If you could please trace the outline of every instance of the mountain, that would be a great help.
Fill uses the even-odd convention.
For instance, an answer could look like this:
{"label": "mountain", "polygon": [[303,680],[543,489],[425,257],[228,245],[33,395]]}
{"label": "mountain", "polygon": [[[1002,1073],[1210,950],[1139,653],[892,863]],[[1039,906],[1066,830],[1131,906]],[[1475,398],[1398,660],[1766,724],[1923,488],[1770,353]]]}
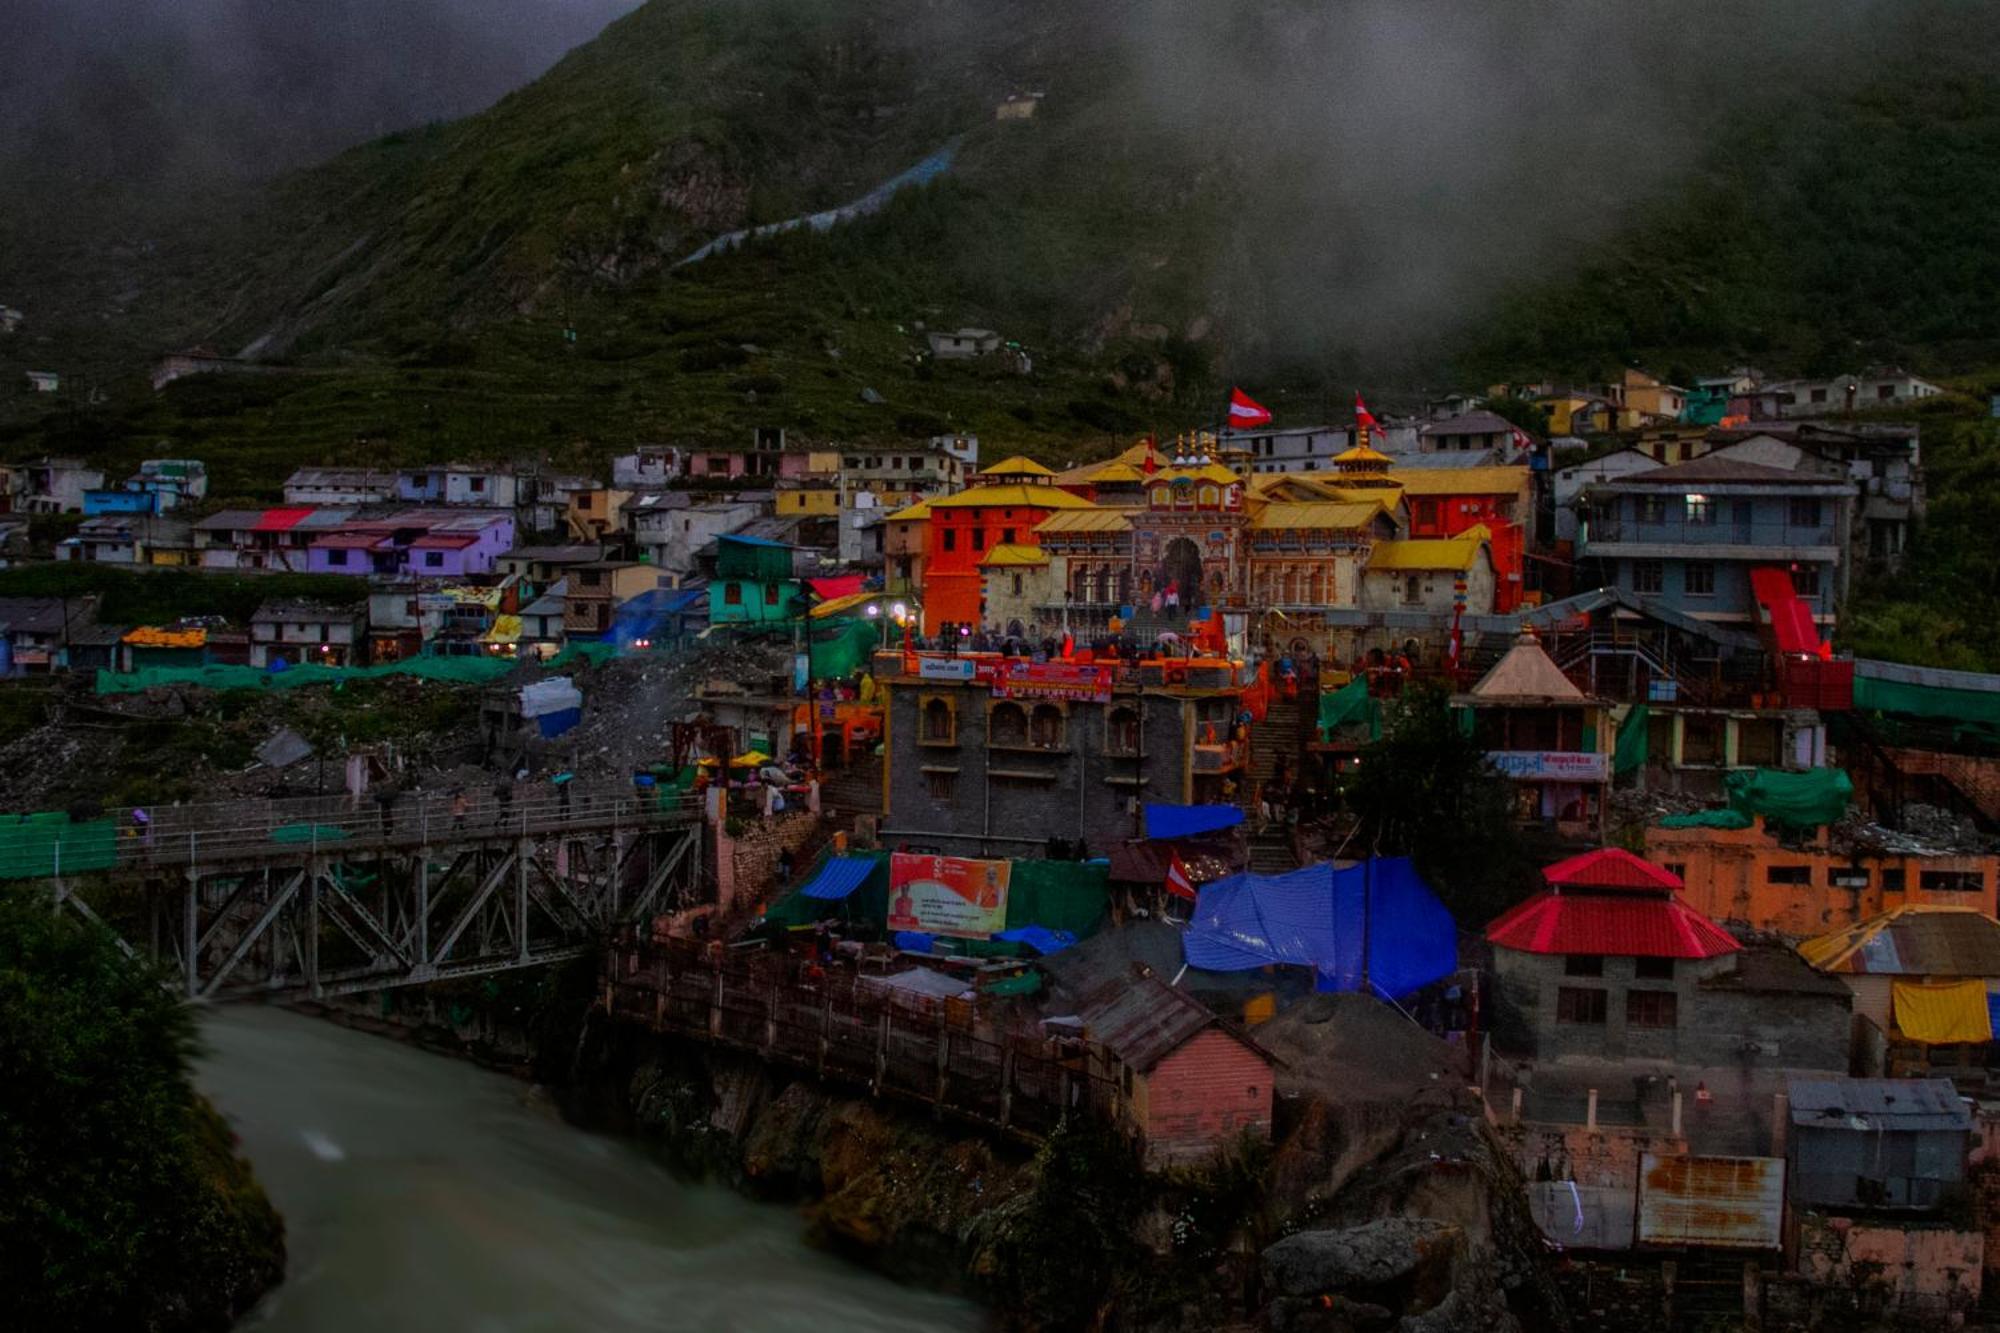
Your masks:
{"label": "mountain", "polygon": [[[1752,358],[1772,371],[1867,357],[1950,371],[1988,365],[2000,332],[1983,296],[2000,276],[2000,79],[1981,66],[1999,26],[1977,5],[1779,0],[1748,17],[1719,4],[1605,6],[1580,0],[1503,7],[1116,0],[1085,6],[1051,0],[650,0],[530,84],[470,118],[395,133],[249,192],[186,201],[195,223],[89,248],[46,236],[33,266],[0,244],[0,301],[29,308],[29,337],[0,342],[0,375],[45,361],[106,402],[1,399],[0,448],[75,448],[123,460],[171,447],[208,455],[222,492],[266,490],[298,461],[376,463],[537,450],[586,464],[636,439],[732,440],[767,422],[807,439],[918,436],[951,425],[1057,460],[1101,449],[1122,431],[1208,423],[1232,380],[1253,383],[1286,421],[1322,418],[1358,383],[1406,392],[1516,372],[1588,375],[1639,359],[1664,369]],[[681,265],[714,236],[838,207],[943,154],[950,167],[865,217]],[[146,352],[198,342],[259,357],[282,373],[188,380],[153,396],[137,377]],[[925,360],[922,327],[994,327],[1033,356],[1033,374]],[[30,306],[38,289],[88,293]]]}

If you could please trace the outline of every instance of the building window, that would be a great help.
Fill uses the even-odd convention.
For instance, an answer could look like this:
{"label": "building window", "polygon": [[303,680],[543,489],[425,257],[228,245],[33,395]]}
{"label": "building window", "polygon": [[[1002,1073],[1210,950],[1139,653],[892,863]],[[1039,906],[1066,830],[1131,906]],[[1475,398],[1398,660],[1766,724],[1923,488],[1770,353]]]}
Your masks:
{"label": "building window", "polygon": [[327,552],[327,560],[329,565],[336,566],[345,566],[348,562],[348,551],[344,549],[332,549]]}
{"label": "building window", "polygon": [[1770,885],[1801,886],[1810,886],[1812,878],[1810,865],[1772,865],[1766,868],[1766,882]]}
{"label": "building window", "polygon": [[1417,502],[1415,517],[1415,524],[1422,528],[1434,528],[1438,522],[1438,502],[1433,499],[1424,499]]}
{"label": "building window", "polygon": [[1809,397],[1811,402],[1817,404],[1826,402],[1828,397],[1827,390],[1823,388],[1815,388],[1810,391]]}
{"label": "building window", "polygon": [[1635,961],[1635,978],[1642,980],[1653,980],[1670,981],[1674,978],[1675,968],[1675,959],[1668,957],[1637,957]]}
{"label": "building window", "polygon": [[1051,704],[1043,704],[1035,706],[1030,723],[1030,740],[1035,747],[1047,749],[1059,749],[1063,746],[1066,720],[1061,709]]}
{"label": "building window", "polygon": [[469,478],[469,488],[471,492],[476,494],[484,491],[486,484],[486,478],[479,476],[473,476]]}
{"label": "building window", "polygon": [[925,744],[956,744],[955,709],[943,698],[933,697],[925,701],[922,708],[921,737]]}
{"label": "building window", "polygon": [[1901,867],[1883,868],[1880,873],[1880,887],[1884,893],[1901,893],[1906,889],[1905,870]]}
{"label": "building window", "polygon": [[1828,866],[1826,874],[1828,887],[1851,889],[1866,889],[1869,885],[1869,872],[1865,866]]}
{"label": "building window", "polygon": [[1108,754],[1122,756],[1135,756],[1139,753],[1140,739],[1140,723],[1136,711],[1128,708],[1117,708],[1110,713],[1107,725],[1106,750]]}
{"label": "building window", "polygon": [[1926,870],[1920,871],[1920,888],[1926,891],[1964,893],[1977,893],[1983,889],[1983,876],[1977,871],[1943,870]]}
{"label": "building window", "polygon": [[1684,564],[1684,591],[1687,596],[1694,597],[1713,596],[1715,591],[1715,566],[1709,562],[1691,562]]}
{"label": "building window", "polygon": [[953,772],[927,771],[924,775],[927,794],[934,801],[948,804],[955,801],[957,793],[957,774]]}
{"label": "building window", "polygon": [[971,549],[979,552],[985,548],[985,532],[983,528],[974,528],[971,534]]}
{"label": "building window", "polygon": [[1607,1006],[1607,992],[1601,989],[1562,987],[1558,989],[1557,1019],[1559,1023],[1603,1026],[1606,1022]]}
{"label": "building window", "polygon": [[1666,506],[1665,498],[1660,496],[1641,496],[1636,500],[1637,522],[1648,524],[1665,522]]}
{"label": "building window", "polygon": [[1688,494],[1685,498],[1685,518],[1688,525],[1707,525],[1714,522],[1714,506],[1708,495]]}
{"label": "building window", "polygon": [[724,584],[723,593],[723,601],[726,606],[741,606],[743,602],[742,589],[740,582],[731,581]]}
{"label": "building window", "polygon": [[1010,527],[1003,529],[1002,537],[1003,543],[1011,545],[1016,543],[1016,529]]}
{"label": "building window", "polygon": [[955,550],[957,533],[954,529],[947,527],[942,530],[942,549],[947,552]]}
{"label": "building window", "polygon": [[1802,598],[1810,599],[1819,597],[1822,590],[1822,568],[1816,565],[1801,565],[1791,570],[1791,577],[1795,593]]}
{"label": "building window", "polygon": [[1629,1027],[1652,1028],[1674,1028],[1677,1024],[1677,995],[1671,991],[1632,990],[1626,994],[1626,1022]]}
{"label": "building window", "polygon": [[435,551],[424,552],[424,563],[427,568],[434,568],[441,567],[443,563],[443,556],[441,552]]}
{"label": "building window", "polygon": [[1028,720],[1024,709],[1017,703],[1003,702],[995,705],[989,717],[988,740],[990,746],[1001,747],[1025,747],[1028,743]]}
{"label": "building window", "polygon": [[1814,498],[1792,498],[1789,503],[1789,522],[1792,527],[1816,529],[1821,526],[1821,505],[1819,500]]}
{"label": "building window", "polygon": [[1686,873],[1686,867],[1684,863],[1668,863],[1662,865],[1668,874],[1685,883]]}
{"label": "building window", "polygon": [[1599,955],[1566,955],[1565,960],[1564,975],[1574,977],[1601,977],[1603,973],[1603,957]]}
{"label": "building window", "polygon": [[1640,560],[1632,562],[1632,592],[1644,595],[1655,595],[1663,592],[1664,580],[1664,564],[1658,560]]}
{"label": "building window", "polygon": [[1403,603],[1412,605],[1420,604],[1422,600],[1422,576],[1412,574],[1405,577],[1403,593]]}

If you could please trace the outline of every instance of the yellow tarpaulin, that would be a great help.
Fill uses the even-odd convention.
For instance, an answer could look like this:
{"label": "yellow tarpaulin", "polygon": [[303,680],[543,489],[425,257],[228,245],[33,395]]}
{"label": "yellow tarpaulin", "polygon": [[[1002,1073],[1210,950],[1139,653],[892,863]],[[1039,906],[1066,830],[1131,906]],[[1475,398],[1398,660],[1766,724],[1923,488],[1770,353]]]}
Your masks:
{"label": "yellow tarpaulin", "polygon": [[754,767],[761,766],[770,762],[771,756],[761,751],[753,749],[735,757],[730,761],[731,767]]}
{"label": "yellow tarpaulin", "polygon": [[177,629],[143,626],[123,634],[121,641],[126,644],[139,647],[179,649],[191,649],[205,646],[207,633],[206,628]]}
{"label": "yellow tarpaulin", "polygon": [[481,637],[483,642],[501,644],[517,643],[522,632],[522,621],[520,616],[502,614],[496,616],[493,624]]}
{"label": "yellow tarpaulin", "polygon": [[1987,1001],[1987,985],[1982,979],[1936,984],[1897,981],[1892,985],[1895,1022],[1902,1035],[1913,1040],[1934,1044],[1945,1043],[1985,1042],[1994,1039]]}

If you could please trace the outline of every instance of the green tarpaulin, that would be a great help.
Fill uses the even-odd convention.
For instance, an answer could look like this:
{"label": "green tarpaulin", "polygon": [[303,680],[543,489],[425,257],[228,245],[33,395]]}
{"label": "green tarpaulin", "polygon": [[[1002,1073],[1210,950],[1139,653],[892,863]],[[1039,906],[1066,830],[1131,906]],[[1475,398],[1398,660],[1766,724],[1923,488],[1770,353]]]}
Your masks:
{"label": "green tarpaulin", "polygon": [[1731,809],[1720,809],[1664,817],[1659,822],[1659,827],[1672,829],[1687,828],[1709,828],[1731,830],[1750,828],[1754,822],[1750,816]]}
{"label": "green tarpaulin", "polygon": [[[1109,867],[1103,863],[1013,861],[1009,884],[1006,923],[1009,929],[1036,925],[1086,938],[1098,931],[1109,909]],[[848,853],[875,857],[879,865],[849,897],[839,900],[812,899],[797,890],[772,906],[766,917],[789,927],[809,925],[822,920],[856,920],[886,928],[889,874],[888,853]],[[1021,955],[1024,946],[1004,941],[960,941],[965,952],[981,956],[1009,957]],[[810,884],[812,871],[803,878]]]}
{"label": "green tarpaulin", "polygon": [[1772,822],[1798,828],[1818,827],[1837,821],[1845,812],[1853,796],[1853,784],[1842,769],[1820,769],[1798,772],[1759,768],[1755,770],[1728,774],[1726,784],[1730,808],[1743,814],[1762,816]]}
{"label": "green tarpaulin", "polygon": [[97,672],[96,693],[103,694],[137,693],[156,686],[188,684],[219,691],[235,689],[284,689],[404,676],[456,684],[488,684],[503,678],[515,669],[516,662],[498,658],[467,656],[459,657],[420,657],[373,667],[333,667],[305,664],[273,672],[246,666],[213,665],[183,668],[149,668],[129,673]]}
{"label": "green tarpaulin", "polygon": [[816,680],[843,679],[854,674],[871,660],[871,656],[880,641],[880,629],[865,620],[843,620],[837,622],[833,634],[822,634],[815,625],[815,635],[810,646],[812,678]]}
{"label": "green tarpaulin", "polygon": [[793,578],[793,551],[786,545],[726,535],[717,538],[716,574],[719,580],[748,580],[758,582],[781,582]]}
{"label": "green tarpaulin", "polygon": [[112,868],[116,861],[118,831],[115,819],[104,819],[73,823],[62,811],[36,814],[0,816],[0,878],[34,878]]}
{"label": "green tarpaulin", "polygon": [[1619,725],[1613,759],[1613,772],[1620,775],[1643,768],[1649,759],[1649,729],[1650,711],[1648,705],[1640,704],[1631,709]]}
{"label": "green tarpaulin", "polygon": [[1369,741],[1379,740],[1382,733],[1382,711],[1380,702],[1368,693],[1366,677],[1358,677],[1339,690],[1324,693],[1320,695],[1318,725],[1326,739],[1332,740],[1341,728],[1366,725]]}
{"label": "green tarpaulin", "polygon": [[271,841],[283,844],[302,844],[345,840],[349,834],[339,826],[319,825],[307,823],[300,823],[280,827],[272,831]]}
{"label": "green tarpaulin", "polygon": [[1894,713],[1908,716],[1935,718],[1961,723],[1983,723],[2000,727],[2000,693],[1929,686],[1862,675],[1858,671],[1854,680],[1853,705],[1857,711]]}

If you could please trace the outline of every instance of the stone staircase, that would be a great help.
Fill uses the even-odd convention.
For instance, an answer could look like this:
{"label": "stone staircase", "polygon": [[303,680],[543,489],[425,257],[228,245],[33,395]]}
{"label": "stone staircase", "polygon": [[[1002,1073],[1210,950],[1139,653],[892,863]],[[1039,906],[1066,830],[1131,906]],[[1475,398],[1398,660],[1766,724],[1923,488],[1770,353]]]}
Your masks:
{"label": "stone staircase", "polygon": [[1260,791],[1276,777],[1281,761],[1289,781],[1295,781],[1300,773],[1305,738],[1307,692],[1302,688],[1298,699],[1274,698],[1264,719],[1251,725],[1247,779],[1239,784],[1240,799],[1247,811],[1254,812]]}
{"label": "stone staircase", "polygon": [[1283,874],[1301,868],[1289,834],[1274,823],[1267,831],[1252,834],[1248,843],[1248,870],[1261,875]]}
{"label": "stone staircase", "polygon": [[869,756],[848,767],[836,770],[827,775],[821,786],[821,802],[823,811],[837,815],[878,814],[882,812],[882,761],[880,757]]}

